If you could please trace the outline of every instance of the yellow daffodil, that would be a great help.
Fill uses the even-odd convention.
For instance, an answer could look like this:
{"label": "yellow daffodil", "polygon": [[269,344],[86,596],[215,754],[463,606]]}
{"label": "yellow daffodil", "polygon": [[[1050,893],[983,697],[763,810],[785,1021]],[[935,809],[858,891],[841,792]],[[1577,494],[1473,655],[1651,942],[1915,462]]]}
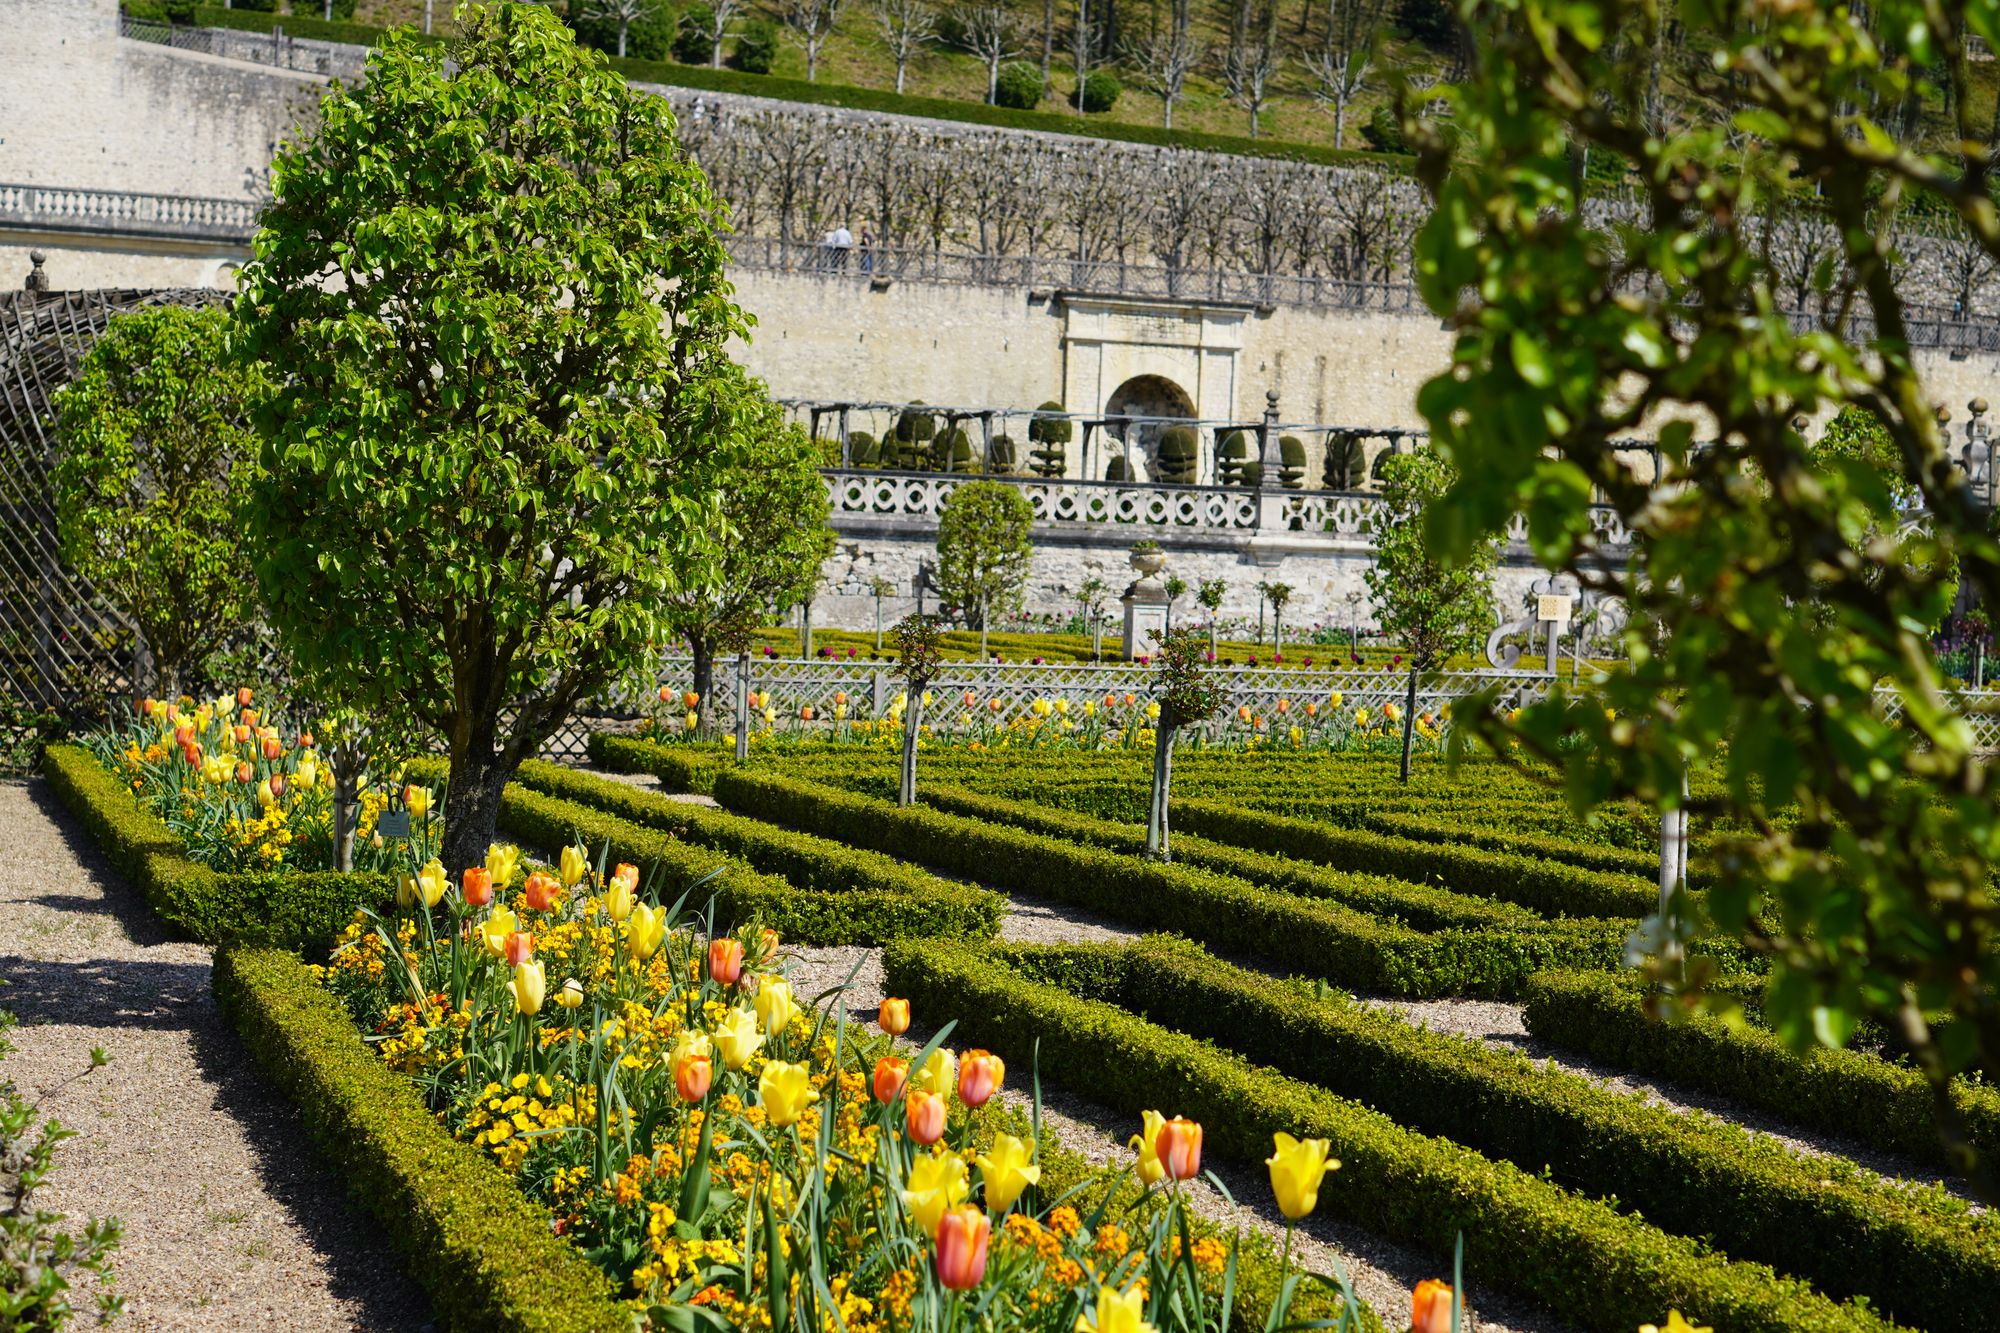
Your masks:
{"label": "yellow daffodil", "polygon": [[1146,706],[1145,711],[1145,715],[1148,721],[1157,721],[1160,715],[1160,705],[1156,702],[1149,702]]}
{"label": "yellow daffodil", "polygon": [[482,941],[489,953],[496,958],[504,954],[507,939],[518,928],[515,916],[506,906],[497,906],[480,928]]}
{"label": "yellow daffodil", "polygon": [[956,1062],[953,1051],[939,1046],[921,1068],[913,1072],[911,1083],[916,1088],[936,1093],[949,1102],[954,1094],[956,1083]]}
{"label": "yellow daffodil", "polygon": [[571,844],[562,848],[559,859],[559,876],[565,888],[573,888],[588,871],[588,863],[582,851]]}
{"label": "yellow daffodil", "polygon": [[747,1010],[733,1007],[713,1030],[714,1043],[728,1069],[741,1071],[764,1042],[755,1015]]}
{"label": "yellow daffodil", "polygon": [[449,879],[440,860],[434,858],[418,870],[416,880],[423,904],[427,909],[434,907],[442,899],[449,887]]}
{"label": "yellow daffodil", "polygon": [[1038,1183],[1041,1174],[1039,1165],[1033,1163],[1029,1148],[1020,1137],[1007,1134],[997,1134],[988,1153],[975,1159],[984,1185],[984,1197],[987,1208],[1002,1214],[1012,1206],[1027,1186]]}
{"label": "yellow daffodil", "polygon": [[520,852],[517,846],[494,843],[489,845],[485,864],[496,892],[509,886],[518,864]]}
{"label": "yellow daffodil", "polygon": [[1639,1333],[1714,1333],[1710,1326],[1694,1326],[1677,1310],[1670,1310],[1667,1323],[1663,1325],[1648,1324],[1641,1326]]}
{"label": "yellow daffodil", "polygon": [[1329,1157],[1329,1142],[1323,1139],[1299,1140],[1287,1133],[1280,1132],[1274,1135],[1275,1154],[1267,1159],[1270,1181],[1281,1211],[1289,1219],[1296,1221],[1309,1216],[1316,1207],[1320,1185],[1326,1173],[1339,1168],[1340,1162]]}
{"label": "yellow daffodil", "polygon": [[627,931],[626,943],[628,952],[634,960],[643,962],[651,957],[663,941],[665,932],[665,916],[663,910],[643,905],[633,909],[626,923]]}
{"label": "yellow daffodil", "polygon": [[903,1204],[913,1219],[928,1235],[935,1237],[941,1218],[948,1209],[966,1201],[970,1193],[966,1163],[954,1153],[938,1153],[918,1156],[913,1164],[905,1187],[901,1192]]}
{"label": "yellow daffodil", "polygon": [[1155,1184],[1165,1179],[1166,1171],[1158,1156],[1157,1145],[1159,1135],[1166,1118],[1158,1111],[1149,1109],[1142,1112],[1142,1132],[1131,1139],[1128,1145],[1138,1153],[1137,1174],[1145,1185]]}
{"label": "yellow daffodil", "polygon": [[764,1067],[758,1085],[759,1103],[764,1107],[769,1125],[782,1128],[796,1123],[809,1105],[818,1100],[819,1094],[812,1088],[810,1068],[803,1064],[770,1061]]}
{"label": "yellow daffodil", "polygon": [[1154,1327],[1143,1319],[1145,1296],[1136,1284],[1125,1292],[1118,1292],[1107,1286],[1099,1287],[1095,1309],[1079,1316],[1075,1325],[1075,1333],[1154,1333]]}
{"label": "yellow daffodil", "polygon": [[518,965],[509,984],[509,989],[521,1013],[532,1016],[539,1012],[546,994],[546,983],[544,967],[540,961],[531,959]]}
{"label": "yellow daffodil", "polygon": [[754,1000],[756,1012],[765,1032],[770,1035],[781,1033],[799,1011],[793,997],[789,983],[781,978],[766,977],[761,983]]}

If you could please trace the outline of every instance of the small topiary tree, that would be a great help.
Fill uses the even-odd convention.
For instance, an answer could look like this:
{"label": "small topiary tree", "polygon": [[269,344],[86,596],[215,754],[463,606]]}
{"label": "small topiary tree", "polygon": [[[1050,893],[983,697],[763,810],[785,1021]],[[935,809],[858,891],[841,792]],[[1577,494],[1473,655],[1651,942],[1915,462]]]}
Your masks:
{"label": "small topiary tree", "polygon": [[1032,505],[1019,489],[1005,483],[986,481],[961,484],[948,497],[938,518],[936,586],[944,612],[968,627],[983,628],[991,617],[1019,607],[1031,562]]}
{"label": "small topiary tree", "polygon": [[1073,437],[1073,421],[1061,414],[1064,410],[1061,402],[1047,401],[1037,409],[1038,414],[1030,420],[1028,434],[1032,447],[1030,453],[1035,473],[1045,478],[1063,477],[1067,469],[1066,447]]}
{"label": "small topiary tree", "polygon": [[1075,103],[1080,111],[1086,114],[1102,114],[1111,111],[1115,106],[1123,90],[1120,81],[1109,70],[1097,70],[1088,74],[1081,85],[1075,98]]}
{"label": "small topiary tree", "polygon": [[1112,457],[1107,463],[1105,477],[1106,481],[1121,482],[1127,482],[1132,479],[1130,466],[1126,458],[1121,454]]}
{"label": "small topiary tree", "polygon": [[1291,586],[1281,582],[1267,584],[1264,589],[1264,596],[1272,608],[1274,653],[1282,654],[1283,647],[1282,628],[1282,613],[1293,592]]}
{"label": "small topiary tree", "polygon": [[860,468],[874,467],[881,461],[880,446],[873,435],[865,431],[849,431],[847,438],[849,466]]}
{"label": "small topiary tree", "polygon": [[1032,110],[1039,106],[1045,93],[1045,85],[1040,68],[1036,65],[1022,61],[1014,61],[1003,66],[999,72],[994,99],[996,105],[1013,109]]}
{"label": "small topiary tree", "polygon": [[1196,480],[1199,448],[1199,435],[1192,426],[1172,426],[1163,431],[1157,445],[1158,480],[1178,484],[1191,484]]}
{"label": "small topiary tree", "polygon": [[1351,431],[1335,431],[1328,434],[1322,472],[1322,484],[1327,490],[1345,491],[1358,489],[1364,484],[1366,476],[1365,449],[1359,434]]}
{"label": "small topiary tree", "polygon": [[930,453],[932,464],[937,470],[955,473],[975,472],[979,470],[977,458],[967,431],[960,426],[935,436]]}
{"label": "small topiary tree", "polygon": [[912,615],[899,622],[895,628],[904,692],[905,713],[900,766],[898,805],[908,807],[916,802],[916,760],[924,706],[924,697],[942,664],[939,640],[943,628],[940,618],[926,615]]}
{"label": "small topiary tree", "polygon": [[1204,721],[1215,714],[1225,703],[1224,689],[1206,669],[1199,637],[1193,631],[1177,630],[1157,637],[1155,701],[1160,709],[1156,721],[1154,767],[1147,836],[1147,855],[1162,861],[1170,861],[1168,817],[1173,747],[1179,728]]}
{"label": "small topiary tree", "polygon": [[242,549],[240,513],[254,468],[257,440],[245,419],[262,377],[224,354],[230,320],[220,308],[161,306],[116,317],[83,359],[76,378],[56,396],[58,456],[51,480],[63,552],[70,565],[106,595],[136,625],[152,658],[155,694],[178,695],[184,674],[243,623],[252,606],[252,568]]}
{"label": "small topiary tree", "polygon": [[1252,450],[1248,435],[1242,430],[1234,430],[1227,433],[1218,444],[1218,480],[1224,485],[1241,485],[1250,484],[1246,479],[1246,471],[1252,464]]}
{"label": "small topiary tree", "polygon": [[932,458],[930,443],[936,435],[936,418],[929,413],[920,410],[923,404],[917,403],[903,410],[883,442],[883,465],[903,470],[924,470],[930,465]]}
{"label": "small topiary tree", "polygon": [[1020,454],[1016,444],[1008,435],[1000,434],[991,439],[989,447],[989,464],[992,471],[1000,475],[1017,475],[1020,467]]}
{"label": "small topiary tree", "polygon": [[1209,650],[1212,657],[1218,649],[1218,631],[1219,613],[1227,588],[1226,580],[1219,579],[1203,580],[1199,585],[1196,596],[1198,602],[1209,614]]}
{"label": "small topiary tree", "polygon": [[1287,435],[1280,437],[1280,484],[1285,488],[1298,489],[1303,487],[1307,471],[1305,443],[1296,436]]}
{"label": "small topiary tree", "polygon": [[1168,599],[1167,616],[1167,624],[1171,629],[1175,604],[1189,590],[1186,581],[1178,575],[1170,575],[1164,580],[1163,587]]}
{"label": "small topiary tree", "polygon": [[779,44],[779,32],[776,25],[766,19],[753,19],[745,24],[739,33],[729,60],[731,66],[740,71],[753,74],[769,74],[775,63]]}

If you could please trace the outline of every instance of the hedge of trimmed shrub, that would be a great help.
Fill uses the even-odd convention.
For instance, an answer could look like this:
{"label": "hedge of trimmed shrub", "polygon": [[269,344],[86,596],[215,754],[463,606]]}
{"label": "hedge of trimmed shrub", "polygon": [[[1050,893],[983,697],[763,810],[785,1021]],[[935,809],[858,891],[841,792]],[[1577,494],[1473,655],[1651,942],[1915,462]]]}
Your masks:
{"label": "hedge of trimmed shrub", "polygon": [[[579,838],[592,851],[609,844],[612,860],[631,862],[644,870],[656,866],[670,878],[660,896],[670,902],[685,887],[720,869],[720,874],[704,883],[687,905],[698,912],[711,894],[719,926],[757,919],[798,944],[872,944],[906,935],[991,936],[997,928],[1002,906],[995,894],[927,877],[894,882],[869,880],[857,873],[851,882],[871,886],[825,890],[802,888],[779,876],[761,873],[719,851],[693,846],[670,833],[639,825],[592,806],[543,794],[513,782],[504,790],[499,822],[512,835],[546,852]],[[841,876],[831,855],[825,861],[824,882],[838,882]]]}
{"label": "hedge of trimmed shrub", "polygon": [[[1648,1015],[1643,990],[1629,979],[1610,974],[1565,971],[1536,974],[1524,992],[1526,1026],[1538,1038],[1597,1060],[1734,1098],[1795,1123],[1854,1138],[1876,1147],[1950,1169],[1935,1123],[1933,1090],[1918,1071],[1859,1051],[1818,1048],[1802,1054],[1791,1051],[1773,1032],[1757,1027],[1732,1025],[1709,1015],[1693,1014],[1662,1023]],[[1983,1158],[2000,1157],[2000,1091],[1958,1080],[1950,1091],[1968,1137]]]}
{"label": "hedge of trimmed shrub", "polygon": [[725,761],[725,752],[719,747],[665,746],[643,738],[594,731],[587,740],[587,752],[593,763],[615,772],[651,774],[673,791],[707,794],[712,793],[714,774]]}
{"label": "hedge of trimmed shrub", "polygon": [[359,906],[385,904],[394,897],[393,880],[382,874],[286,871],[224,874],[190,859],[180,841],[125,785],[82,747],[62,743],[46,749],[42,770],[55,794],[86,828],[103,854],[141,892],[154,912],[176,932],[209,945],[242,938],[276,944],[311,954],[322,953]]}
{"label": "hedge of trimmed shrub", "polygon": [[1610,967],[1618,959],[1625,931],[1617,924],[1600,929],[1449,931],[1423,933],[1322,900],[1267,888],[1196,866],[1150,862],[1079,842],[918,807],[900,808],[886,801],[752,769],[726,769],[716,773],[715,795],[729,809],[841,839],[954,875],[1082,906],[1142,927],[1178,931],[1223,951],[1261,957],[1355,989],[1405,995],[1514,995],[1538,966]]}
{"label": "hedge of trimmed shrub", "polygon": [[477,1149],[454,1139],[427,1108],[411,1080],[386,1067],[365,1044],[339,1000],[319,985],[300,958],[282,950],[235,942],[217,951],[213,990],[262,1072],[296,1104],[312,1141],[408,1260],[411,1273],[424,1284],[445,1327],[469,1333],[627,1333],[632,1321],[605,1273],[551,1230],[550,1216],[530,1202],[507,1174]]}
{"label": "hedge of trimmed shrub", "polygon": [[1211,1150],[1245,1162],[1263,1159],[1277,1130],[1329,1139],[1343,1166],[1321,1191],[1321,1208],[1369,1229],[1447,1255],[1462,1232],[1469,1272],[1543,1302],[1580,1328],[1628,1328],[1660,1320],[1669,1307],[1734,1333],[1884,1329],[1895,1326],[1869,1309],[1835,1301],[1766,1267],[1708,1252],[1699,1241],[1673,1236],[1606,1203],[1580,1197],[1517,1167],[1398,1125],[1387,1116],[1106,1004],[1030,980],[975,945],[942,941],[902,941],[886,952],[887,983],[932,1020],[957,1019],[959,1039],[987,1046],[1024,1067],[1036,1060],[1041,1075],[1132,1114],[1153,1107],[1198,1119]]}
{"label": "hedge of trimmed shrub", "polygon": [[1892,1184],[1839,1159],[1809,1159],[1717,1119],[1666,1109],[1481,1043],[1427,1031],[1381,1011],[1245,971],[1179,942],[1148,941],[1132,951],[1119,1004],[1383,1112],[1413,1129],[1444,1136],[1592,1195],[1625,1199],[1657,1225],[1680,1234],[1707,1237],[1736,1257],[1763,1261],[1839,1295],[1867,1295],[1900,1320],[1936,1330],[1983,1328],[2000,1285],[2000,1219],[1972,1215],[1965,1204],[1938,1191]]}

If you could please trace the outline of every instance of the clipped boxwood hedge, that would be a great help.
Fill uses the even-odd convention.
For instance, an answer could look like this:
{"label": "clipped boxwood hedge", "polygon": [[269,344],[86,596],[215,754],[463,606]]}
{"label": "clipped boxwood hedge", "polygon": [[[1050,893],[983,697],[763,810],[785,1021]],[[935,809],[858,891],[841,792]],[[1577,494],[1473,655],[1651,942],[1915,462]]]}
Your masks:
{"label": "clipped boxwood hedge", "polygon": [[1139,926],[1185,933],[1225,952],[1257,957],[1356,989],[1403,995],[1514,994],[1538,966],[1611,967],[1619,957],[1625,930],[1611,923],[1599,929],[1446,931],[1425,934],[1327,901],[1271,889],[1196,866],[1150,862],[1083,842],[975,820],[924,807],[899,808],[891,802],[751,769],[724,769],[715,775],[716,798],[733,810],[861,845],[950,874],[1082,906]]}
{"label": "clipped boxwood hedge", "polygon": [[1889,1183],[1838,1159],[1810,1159],[1711,1117],[1672,1111],[1483,1044],[1425,1030],[1385,1013],[1236,968],[1184,943],[1149,941],[1133,950],[1119,1003],[1281,1071],[1364,1103],[1411,1127],[1444,1136],[1597,1196],[1625,1199],[1665,1230],[1710,1239],[1736,1257],[1763,1261],[1841,1296],[1867,1296],[1901,1320],[1936,1330],[1982,1328],[2000,1285],[2000,1223],[1937,1191]]}
{"label": "clipped boxwood hedge", "polygon": [[1581,1328],[1628,1328],[1661,1320],[1669,1307],[1733,1333],[1888,1329],[1895,1325],[1858,1304],[1841,1304],[1762,1265],[1733,1261],[1599,1201],[1582,1198],[1513,1165],[1488,1159],[1471,1149],[1400,1126],[1384,1114],[1268,1069],[1114,1006],[1030,980],[980,947],[955,942],[911,940],[892,945],[886,955],[887,983],[932,1021],[957,1019],[960,1039],[986,1046],[1060,1084],[1135,1115],[1153,1108],[1197,1118],[1213,1151],[1245,1162],[1262,1160],[1276,1131],[1327,1138],[1343,1166],[1321,1191],[1321,1208],[1367,1229],[1448,1255],[1462,1231],[1469,1272],[1539,1300]]}
{"label": "clipped boxwood hedge", "polygon": [[719,851],[693,846],[668,832],[640,825],[595,807],[541,793],[513,782],[503,792],[499,823],[514,836],[545,852],[578,839],[594,851],[608,843],[613,860],[662,869],[668,877],[665,899],[719,868],[723,872],[706,882],[688,905],[697,911],[712,893],[719,927],[756,919],[803,944],[868,944],[908,935],[990,936],[996,932],[1003,905],[996,894],[906,871],[900,876],[878,876],[858,857],[843,861],[830,852],[819,859],[821,883],[849,883],[855,887],[808,888],[757,870]]}
{"label": "clipped boxwood hedge", "polygon": [[213,990],[262,1072],[296,1104],[313,1142],[406,1258],[446,1327],[466,1333],[629,1333],[631,1320],[607,1275],[551,1230],[550,1216],[523,1195],[512,1178],[478,1150],[453,1138],[424,1104],[413,1082],[384,1065],[365,1044],[340,1001],[319,985],[301,959],[283,950],[236,942],[218,950],[212,977]]}
{"label": "clipped boxwood hedge", "polygon": [[170,829],[88,751],[74,744],[48,746],[42,770],[55,794],[90,833],[109,861],[142,893],[155,913],[176,931],[208,945],[241,938],[277,944],[311,954],[323,952],[360,905],[380,906],[393,899],[393,880],[383,874],[287,871],[224,874],[190,859]]}
{"label": "clipped boxwood hedge", "polygon": [[[1789,1120],[1950,1169],[1937,1132],[1933,1091],[1918,1071],[1861,1052],[1818,1048],[1802,1054],[1791,1051],[1774,1033],[1762,1028],[1732,1025],[1710,1015],[1692,1014],[1661,1023],[1648,1015],[1643,991],[1629,979],[1610,974],[1564,971],[1536,974],[1525,991],[1526,1027],[1538,1038],[1598,1060],[1741,1100]],[[1956,1080],[1950,1092],[1970,1141],[1985,1160],[2000,1157],[2000,1090]]]}
{"label": "clipped boxwood hedge", "polygon": [[724,764],[724,752],[717,748],[700,748],[688,745],[668,746],[640,737],[593,731],[587,742],[587,752],[593,763],[612,772],[649,774],[657,778],[670,790],[706,794],[712,793],[715,772]]}

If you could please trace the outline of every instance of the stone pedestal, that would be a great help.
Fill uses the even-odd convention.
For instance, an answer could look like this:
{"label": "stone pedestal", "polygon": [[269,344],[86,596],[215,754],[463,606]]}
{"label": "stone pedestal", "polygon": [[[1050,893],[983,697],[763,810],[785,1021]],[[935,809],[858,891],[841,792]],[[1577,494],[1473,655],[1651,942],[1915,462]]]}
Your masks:
{"label": "stone pedestal", "polygon": [[1162,583],[1148,574],[1128,586],[1121,598],[1124,611],[1123,620],[1122,655],[1129,661],[1139,655],[1151,655],[1159,647],[1154,635],[1164,635],[1167,628],[1169,599]]}

